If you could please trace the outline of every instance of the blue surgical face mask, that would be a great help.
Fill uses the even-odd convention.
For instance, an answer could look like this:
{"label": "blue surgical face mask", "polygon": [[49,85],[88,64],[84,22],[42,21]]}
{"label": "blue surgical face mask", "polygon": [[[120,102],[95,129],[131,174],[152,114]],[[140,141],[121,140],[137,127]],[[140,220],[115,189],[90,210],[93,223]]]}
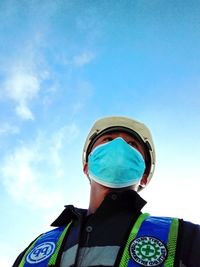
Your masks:
{"label": "blue surgical face mask", "polygon": [[128,144],[120,137],[119,137],[109,142],[98,146],[89,154],[88,160],[88,167],[89,177],[98,183],[110,188],[121,188],[133,185],[138,183],[142,177],[144,173],[145,169],[145,162],[140,152]]}

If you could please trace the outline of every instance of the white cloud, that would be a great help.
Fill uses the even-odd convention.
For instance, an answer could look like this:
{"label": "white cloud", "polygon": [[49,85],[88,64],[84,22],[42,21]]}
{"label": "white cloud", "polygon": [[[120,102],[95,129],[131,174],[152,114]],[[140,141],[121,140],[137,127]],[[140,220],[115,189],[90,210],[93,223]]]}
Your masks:
{"label": "white cloud", "polygon": [[0,96],[1,100],[4,101],[8,99],[14,102],[15,106],[16,115],[25,120],[34,120],[34,113],[31,107],[34,101],[38,96],[41,89],[41,84],[43,80],[48,80],[50,76],[47,63],[41,51],[41,47],[46,44],[47,40],[45,39],[46,35],[43,27],[36,28],[32,27],[25,37],[26,39],[14,44],[15,53],[10,53],[3,62],[3,63],[0,67],[2,74],[2,78],[0,81],[0,85],[1,89]]}
{"label": "white cloud", "polygon": [[[199,213],[197,212],[198,208],[199,198],[198,186],[191,187],[190,183],[187,177],[182,176],[181,174],[180,179],[176,178],[180,175],[176,173],[173,178],[168,176],[163,175],[162,180],[159,176],[153,178],[149,185],[141,193],[142,197],[149,202],[147,204],[144,209],[144,211],[149,213],[153,216],[165,216],[181,218],[185,220],[200,224]],[[193,209],[190,208],[193,207]]]}
{"label": "white cloud", "polygon": [[0,135],[9,134],[18,134],[20,130],[19,129],[17,126],[14,126],[7,123],[3,123],[5,124],[0,125]]}
{"label": "white cloud", "polygon": [[13,265],[11,264],[13,264],[16,257],[16,253],[14,248],[12,244],[8,244],[4,239],[4,243],[3,240],[1,240],[0,245],[0,253],[1,251],[0,260],[0,266],[5,267],[9,267]]}
{"label": "white cloud", "polygon": [[43,134],[39,134],[35,141],[29,145],[22,145],[16,149],[5,158],[1,164],[2,181],[7,191],[12,197],[12,198],[21,203],[31,204],[31,207],[38,208],[52,208],[59,204],[64,202],[64,196],[63,189],[61,184],[56,183],[57,187],[55,185],[56,180],[64,176],[64,167],[61,155],[61,150],[72,142],[77,136],[79,132],[78,127],[73,123],[70,125],[64,126],[50,136]]}
{"label": "white cloud", "polygon": [[50,147],[50,153],[52,160],[53,163],[56,168],[57,172],[56,172],[58,177],[62,177],[64,174],[64,172],[62,166],[62,161],[60,156],[60,152],[62,148],[64,143],[69,144],[75,139],[76,139],[79,133],[79,130],[76,124],[74,123],[70,124],[72,125],[65,126],[61,128],[52,136],[52,140],[51,141],[52,145]]}
{"label": "white cloud", "polygon": [[1,256],[0,261],[0,266],[6,267],[10,267],[13,263],[13,262],[10,258],[9,253],[8,251],[6,255],[4,254]]}
{"label": "white cloud", "polygon": [[20,103],[16,108],[16,113],[22,118],[27,120],[31,119],[29,120],[34,120],[34,116],[33,114],[27,105],[27,104],[24,103]]}
{"label": "white cloud", "polygon": [[7,80],[6,85],[6,87],[8,94],[13,100],[21,102],[24,102],[28,100],[33,98],[37,93],[38,92],[39,84],[37,77],[34,76],[34,74],[17,71],[17,72],[11,74],[11,79]]}
{"label": "white cloud", "polygon": [[74,65],[78,67],[81,67],[85,65],[90,63],[95,57],[95,55],[91,52],[83,52],[82,54],[75,56],[74,55],[73,61]]}
{"label": "white cloud", "polygon": [[39,157],[39,153],[38,149],[31,148],[25,147],[27,146],[23,146],[18,149],[11,155],[7,157],[2,168],[2,173],[4,178],[3,181],[6,188],[10,195],[15,199],[19,201],[25,201],[32,204],[36,207],[46,208],[51,207],[56,199],[59,200],[60,198],[59,194],[55,192],[50,192],[44,188],[43,188],[41,182],[40,184],[40,179],[42,179],[41,173],[38,172],[38,171],[33,165],[37,163]]}
{"label": "white cloud", "polygon": [[9,73],[8,73],[4,86],[6,94],[6,96],[12,100],[16,103],[16,112],[21,118],[26,120],[33,119],[34,119],[34,116],[32,112],[29,107],[29,102],[37,96],[40,89],[40,80],[36,73],[31,72],[33,71],[28,72],[24,70],[19,68],[20,69],[13,70]]}
{"label": "white cloud", "polygon": [[91,96],[92,96],[93,92],[93,88],[91,84],[87,81],[82,80],[77,83],[77,86],[76,90],[77,92],[77,96],[75,100],[72,104],[72,108],[71,106],[72,112],[71,111],[72,116],[73,116],[77,115],[83,108],[86,104],[86,103]]}

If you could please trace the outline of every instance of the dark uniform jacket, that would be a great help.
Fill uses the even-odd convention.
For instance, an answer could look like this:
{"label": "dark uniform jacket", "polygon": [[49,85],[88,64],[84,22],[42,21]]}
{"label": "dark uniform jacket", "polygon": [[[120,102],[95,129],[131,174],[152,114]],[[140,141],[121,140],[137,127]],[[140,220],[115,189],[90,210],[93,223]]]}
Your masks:
{"label": "dark uniform jacket", "polygon": [[[61,249],[59,265],[58,263],[57,267],[80,267],[84,266],[91,267],[99,267],[118,266],[128,237],[131,230],[138,217],[141,213],[141,210],[146,203],[135,191],[129,190],[130,191],[118,192],[113,192],[108,194],[100,206],[94,214],[87,216],[87,210],[75,208],[71,205],[65,207],[64,211],[61,214],[51,225],[57,227],[66,225],[72,220],[73,222],[69,234]],[[179,219],[179,225],[177,245],[175,257],[175,267],[200,267],[200,226]],[[18,266],[26,250],[18,256],[18,257],[13,266],[14,267]]]}

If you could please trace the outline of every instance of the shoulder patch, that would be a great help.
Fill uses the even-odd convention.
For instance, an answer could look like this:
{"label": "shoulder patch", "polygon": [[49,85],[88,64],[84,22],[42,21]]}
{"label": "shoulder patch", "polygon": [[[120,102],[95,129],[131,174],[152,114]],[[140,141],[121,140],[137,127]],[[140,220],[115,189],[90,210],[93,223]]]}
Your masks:
{"label": "shoulder patch", "polygon": [[30,264],[36,264],[45,260],[51,256],[54,253],[56,246],[54,242],[44,242],[38,245],[29,252],[26,257],[26,261]]}
{"label": "shoulder patch", "polygon": [[167,249],[165,245],[165,244],[158,239],[150,236],[143,236],[135,239],[134,239],[130,245],[129,250],[130,255],[133,260],[137,263],[142,266],[158,266],[162,264],[165,260],[167,256]]}

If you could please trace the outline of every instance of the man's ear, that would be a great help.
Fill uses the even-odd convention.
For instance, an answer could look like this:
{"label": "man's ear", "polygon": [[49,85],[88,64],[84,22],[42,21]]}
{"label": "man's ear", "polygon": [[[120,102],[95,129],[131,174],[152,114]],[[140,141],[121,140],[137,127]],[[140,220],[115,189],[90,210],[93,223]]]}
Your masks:
{"label": "man's ear", "polygon": [[85,175],[86,174],[88,177],[88,163],[85,163],[83,167],[83,171]]}
{"label": "man's ear", "polygon": [[145,187],[147,183],[147,179],[148,175],[146,174],[145,173],[140,181],[140,186]]}
{"label": "man's ear", "polygon": [[91,180],[89,176],[88,169],[88,163],[85,163],[83,167],[83,171],[85,175],[86,175],[89,180],[90,185],[91,184]]}

